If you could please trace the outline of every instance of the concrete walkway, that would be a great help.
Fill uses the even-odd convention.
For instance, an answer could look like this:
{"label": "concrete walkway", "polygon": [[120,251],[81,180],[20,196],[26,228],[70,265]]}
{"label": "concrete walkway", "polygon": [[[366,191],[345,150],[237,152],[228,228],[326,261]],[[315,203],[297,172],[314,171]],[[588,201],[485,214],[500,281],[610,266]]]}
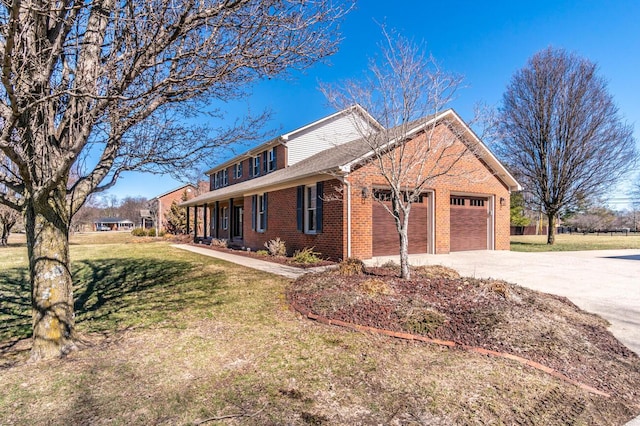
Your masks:
{"label": "concrete walkway", "polygon": [[307,273],[325,269],[324,267],[304,269],[261,260],[246,256],[232,254],[203,247],[185,244],[176,244],[171,246],[180,249],[223,260],[250,268],[266,272],[292,279],[295,279],[302,275]]}
{"label": "concrete walkway", "polygon": [[[410,263],[414,265],[437,264],[452,267],[462,275],[471,277],[500,279],[536,290],[567,297],[582,309],[598,314],[611,323],[610,331],[627,347],[640,354],[640,250],[603,250],[597,251],[528,253],[503,251],[479,251],[459,252],[443,255],[410,255]],[[372,264],[382,264],[389,260],[398,261],[398,256],[376,258],[365,263]]]}

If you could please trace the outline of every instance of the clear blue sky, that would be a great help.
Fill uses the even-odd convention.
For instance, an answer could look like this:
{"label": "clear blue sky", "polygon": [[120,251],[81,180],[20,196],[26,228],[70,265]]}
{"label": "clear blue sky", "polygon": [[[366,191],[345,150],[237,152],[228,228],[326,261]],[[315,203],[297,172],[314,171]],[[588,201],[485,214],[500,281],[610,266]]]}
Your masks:
{"label": "clear blue sky", "polygon": [[[421,0],[394,2],[375,0],[360,0],[342,24],[343,41],[337,54],[290,81],[269,80],[256,85],[248,99],[221,107],[227,109],[229,121],[243,115],[249,105],[253,112],[268,108],[274,113],[269,126],[274,135],[297,128],[333,112],[318,89],[318,81],[334,83],[344,79],[361,77],[367,68],[368,59],[376,54],[381,35],[379,22],[417,42],[426,42],[427,48],[447,71],[463,75],[465,87],[451,105],[465,119],[471,119],[473,105],[480,101],[497,106],[514,72],[524,66],[528,58],[538,51],[549,46],[560,47],[596,62],[626,121],[634,125],[636,139],[640,145],[640,0],[603,1],[494,1],[490,2],[468,1],[433,2]],[[131,173],[126,175],[108,192],[121,198],[128,195],[150,198],[182,184],[167,176],[154,176]],[[202,162],[203,170],[225,159],[230,153],[221,153],[220,158]],[[612,207],[625,206],[613,200]],[[626,196],[620,188],[615,196]]]}

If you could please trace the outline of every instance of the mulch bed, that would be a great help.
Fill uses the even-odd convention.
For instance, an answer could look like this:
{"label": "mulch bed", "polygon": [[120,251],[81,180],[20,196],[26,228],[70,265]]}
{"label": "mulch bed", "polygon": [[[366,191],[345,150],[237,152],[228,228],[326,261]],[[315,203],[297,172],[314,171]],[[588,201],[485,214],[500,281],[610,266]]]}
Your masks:
{"label": "mulch bed", "polygon": [[442,267],[415,269],[410,280],[399,279],[397,267],[368,268],[363,275],[343,275],[336,271],[305,275],[299,278],[288,290],[288,298],[302,309],[327,318],[381,329],[414,334],[520,356],[547,366],[570,378],[620,398],[629,409],[640,411],[640,359],[636,354],[621,344],[607,329],[607,322],[598,316],[582,311],[568,299],[531,290],[501,281],[458,277],[456,272]]}
{"label": "mulch bed", "polygon": [[319,262],[311,263],[299,263],[294,261],[292,257],[264,255],[254,251],[249,251],[238,249],[200,244],[196,244],[192,243],[194,246],[207,248],[216,251],[247,257],[294,267],[305,269],[317,267],[334,265],[337,263],[324,259]]}

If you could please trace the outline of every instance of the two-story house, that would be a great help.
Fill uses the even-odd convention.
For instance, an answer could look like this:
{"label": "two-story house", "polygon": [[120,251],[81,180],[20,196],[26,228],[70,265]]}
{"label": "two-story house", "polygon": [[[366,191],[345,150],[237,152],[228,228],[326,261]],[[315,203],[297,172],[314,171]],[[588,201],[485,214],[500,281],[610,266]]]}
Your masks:
{"label": "two-story house", "polygon": [[[367,258],[398,253],[399,242],[394,222],[384,207],[388,193],[385,180],[372,158],[371,146],[363,142],[361,135],[385,130],[363,109],[356,106],[324,118],[262,144],[208,171],[210,191],[183,203],[188,209],[192,221],[198,216],[202,222],[194,228],[205,230],[195,235],[196,241],[218,238],[228,239],[233,245],[254,250],[262,249],[265,242],[278,237],[285,241],[289,252],[309,247],[327,257],[340,260],[349,257]],[[432,179],[412,208],[409,225],[409,253],[446,253],[457,250],[509,249],[509,192],[520,188],[517,182],[452,109],[439,114],[419,121],[407,132],[404,140],[391,141],[387,149],[418,147],[425,142],[425,133],[454,141],[450,147],[471,153],[460,158],[449,173]],[[425,165],[437,159],[424,158]]]}

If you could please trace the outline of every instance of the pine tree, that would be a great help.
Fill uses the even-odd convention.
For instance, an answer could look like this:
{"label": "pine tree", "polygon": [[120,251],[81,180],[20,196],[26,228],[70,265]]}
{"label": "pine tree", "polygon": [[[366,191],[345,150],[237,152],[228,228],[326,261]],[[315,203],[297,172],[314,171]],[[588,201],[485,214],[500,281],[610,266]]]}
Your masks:
{"label": "pine tree", "polygon": [[[170,210],[164,215],[165,221],[164,225],[167,232],[174,235],[182,234],[186,234],[186,226],[187,222],[186,215],[186,209],[183,207],[179,207],[177,202],[173,201],[171,205]],[[187,201],[187,194],[185,190],[182,195],[182,201]]]}

